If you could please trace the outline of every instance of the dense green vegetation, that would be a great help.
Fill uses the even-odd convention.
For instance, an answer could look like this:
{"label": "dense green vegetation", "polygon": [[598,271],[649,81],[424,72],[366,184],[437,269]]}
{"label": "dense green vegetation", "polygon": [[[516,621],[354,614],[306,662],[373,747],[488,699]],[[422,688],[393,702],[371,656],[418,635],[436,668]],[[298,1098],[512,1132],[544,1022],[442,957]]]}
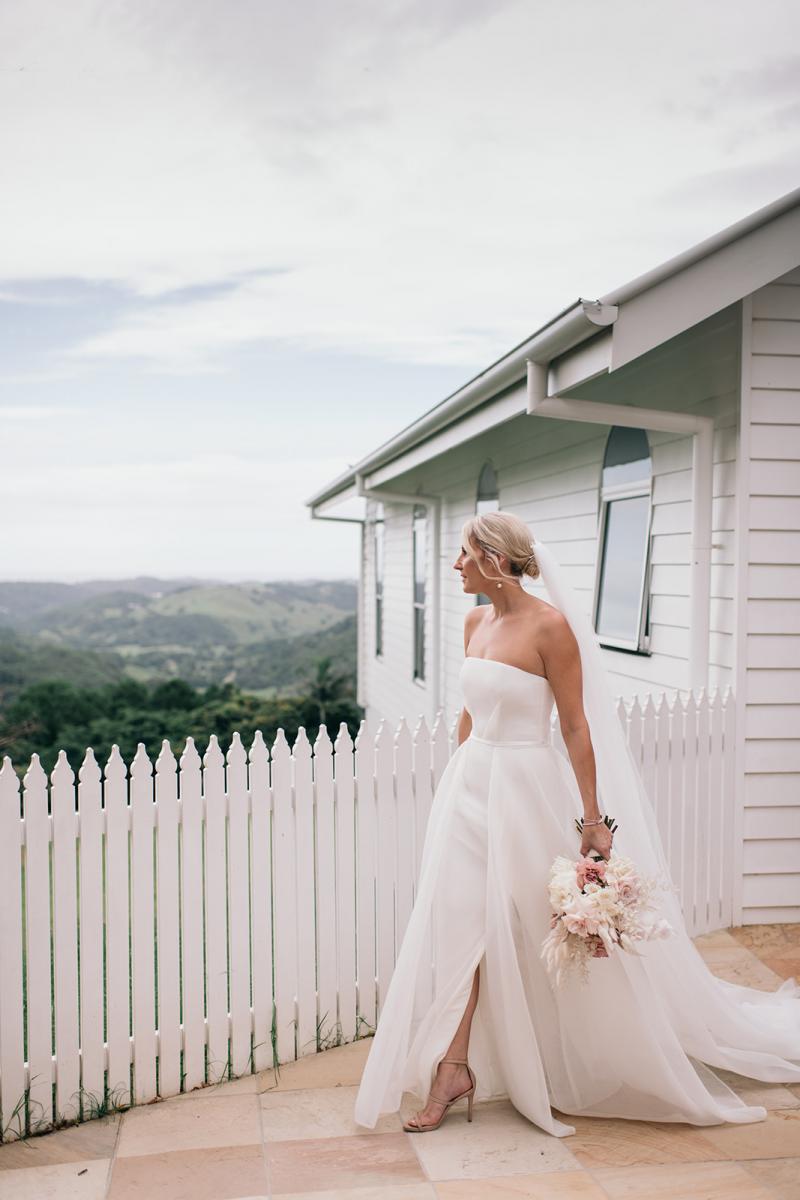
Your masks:
{"label": "dense green vegetation", "polygon": [[59,678],[38,682],[22,690],[0,719],[0,752],[10,756],[19,774],[23,774],[33,753],[38,753],[46,772],[52,770],[59,750],[63,748],[76,772],[88,747],[92,748],[99,763],[104,764],[116,742],[125,761],[130,762],[140,741],[144,743],[151,758],[157,757],[163,739],[168,739],[177,757],[182,752],[188,735],[193,737],[202,755],[211,734],[216,734],[224,751],[229,747],[233,732],[238,730],[247,749],[258,728],[270,747],[280,726],[291,744],[302,725],[313,742],[322,723],[334,740],[343,721],[355,737],[361,713],[353,698],[351,681],[333,670],[329,659],[319,659],[314,674],[303,681],[295,694],[269,699],[245,693],[230,683],[211,685],[202,692],[181,680],[173,679],[151,687],[129,678],[97,688],[82,688]]}
{"label": "dense green vegetation", "polygon": [[270,746],[280,727],[291,744],[302,725],[312,742],[322,722],[334,738],[343,720],[355,736],[361,715],[354,698],[356,650],[355,585],[349,581],[328,581],[225,584],[199,581],[144,578],[77,584],[0,582],[0,753],[10,755],[20,774],[36,752],[49,772],[62,747],[76,770],[89,746],[102,764],[115,743],[128,762],[142,741],[153,758],[166,737],[178,756],[191,735],[202,753],[212,732],[226,750],[236,730],[248,747],[257,728]]}

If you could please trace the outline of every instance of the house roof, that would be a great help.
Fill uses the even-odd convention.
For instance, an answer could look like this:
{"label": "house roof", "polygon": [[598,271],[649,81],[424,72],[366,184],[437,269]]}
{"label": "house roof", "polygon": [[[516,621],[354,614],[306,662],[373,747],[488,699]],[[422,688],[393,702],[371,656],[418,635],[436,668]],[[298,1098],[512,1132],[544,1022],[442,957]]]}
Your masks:
{"label": "house roof", "polygon": [[[356,476],[372,472],[449,425],[526,375],[527,359],[546,364],[596,335],[602,328],[614,327],[607,370],[614,370],[676,334],[800,264],[800,188],[796,189],[596,300],[579,299],[553,317],[530,336],[315,493],[305,503],[312,508],[355,493]],[[793,248],[787,261],[787,246]]]}

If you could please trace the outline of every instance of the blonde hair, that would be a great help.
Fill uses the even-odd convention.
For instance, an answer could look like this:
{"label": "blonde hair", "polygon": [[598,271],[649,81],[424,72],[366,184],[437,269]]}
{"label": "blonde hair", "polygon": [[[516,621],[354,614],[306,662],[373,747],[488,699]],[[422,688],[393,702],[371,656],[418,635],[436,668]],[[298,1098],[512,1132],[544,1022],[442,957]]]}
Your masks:
{"label": "blonde hair", "polygon": [[[521,518],[510,512],[490,512],[470,517],[462,526],[462,539],[465,547],[478,546],[493,564],[501,578],[514,581],[526,575],[534,579],[539,578],[540,570],[536,561],[532,537],[526,524]],[[501,555],[508,557],[511,575],[502,570],[498,561]],[[472,554],[473,559],[486,579],[490,578]]]}

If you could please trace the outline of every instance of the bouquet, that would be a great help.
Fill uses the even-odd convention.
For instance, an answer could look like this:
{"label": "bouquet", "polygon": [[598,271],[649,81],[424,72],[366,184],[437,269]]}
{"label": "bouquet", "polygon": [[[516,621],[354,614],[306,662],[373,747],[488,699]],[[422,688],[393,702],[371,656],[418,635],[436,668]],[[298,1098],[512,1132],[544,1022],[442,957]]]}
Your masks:
{"label": "bouquet", "polygon": [[[548,891],[552,911],[550,931],[543,941],[540,956],[558,985],[567,971],[576,971],[585,982],[589,977],[588,960],[598,957],[608,957],[615,947],[638,955],[635,945],[640,941],[669,936],[674,930],[667,920],[654,918],[650,897],[659,884],[657,880],[641,875],[631,860],[612,852],[608,862],[601,857],[581,856],[576,861],[559,855],[551,865]],[[613,832],[613,818],[606,817],[605,822]],[[582,822],[576,821],[577,829],[582,833]]]}

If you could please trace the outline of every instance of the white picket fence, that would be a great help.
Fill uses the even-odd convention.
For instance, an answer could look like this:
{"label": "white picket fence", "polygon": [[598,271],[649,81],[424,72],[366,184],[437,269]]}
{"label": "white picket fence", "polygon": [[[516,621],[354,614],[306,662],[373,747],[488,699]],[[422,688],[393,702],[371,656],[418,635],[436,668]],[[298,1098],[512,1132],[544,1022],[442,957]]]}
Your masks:
{"label": "white picket fence", "polygon": [[[141,744],[129,771],[115,747],[102,774],[90,749],[76,778],[62,751],[49,782],[35,755],[21,787],[8,758],[0,772],[0,1126],[5,1140],[93,1115],[102,1104],[135,1104],[265,1068],[368,1034],[374,1029],[414,898],[422,844],[433,793],[455,744],[456,731],[438,720],[434,727],[361,729],[354,744],[344,725],[333,743],[323,725],[312,747],[303,729],[291,748],[281,730],[270,752],[258,733],[248,754],[236,734],[226,758],[213,736],[202,761],[191,739],[178,764],[165,741],[154,767]],[[733,695],[684,694],[677,702],[618,703],[618,712],[642,769],[693,934],[731,924]],[[564,750],[554,713],[554,742]]]}

